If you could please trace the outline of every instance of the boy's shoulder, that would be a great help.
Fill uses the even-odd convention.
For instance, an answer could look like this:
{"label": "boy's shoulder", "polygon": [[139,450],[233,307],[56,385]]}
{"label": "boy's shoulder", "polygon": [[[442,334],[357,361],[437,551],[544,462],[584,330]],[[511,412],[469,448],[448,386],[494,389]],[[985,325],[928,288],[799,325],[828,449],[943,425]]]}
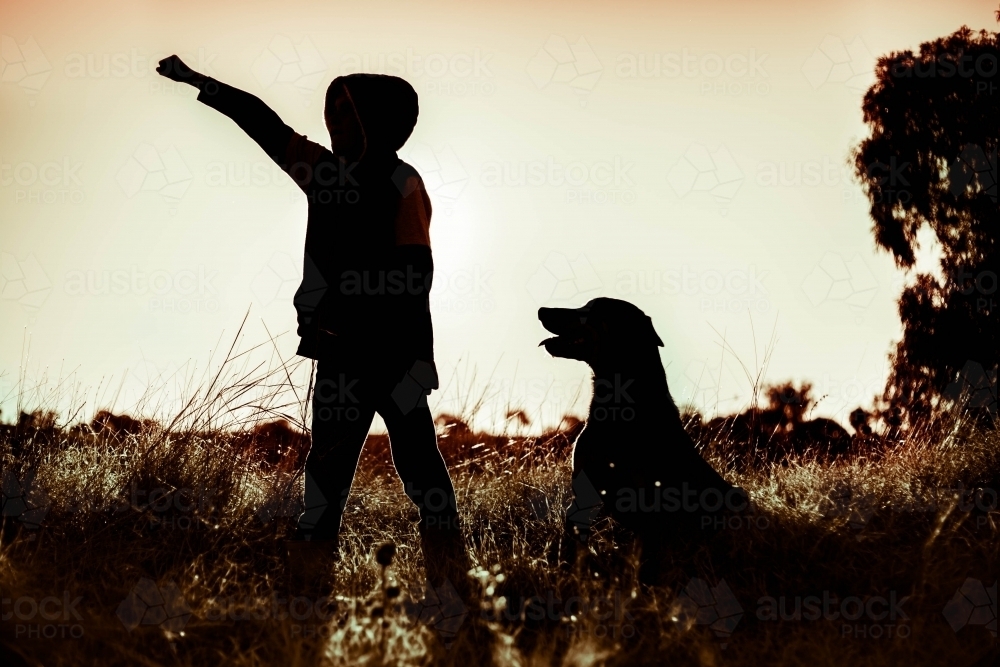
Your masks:
{"label": "boy's shoulder", "polygon": [[424,183],[419,173],[415,167],[404,161],[400,160],[399,164],[393,172],[392,180],[404,198],[408,197],[418,190],[422,194],[426,194]]}
{"label": "boy's shoulder", "polygon": [[393,173],[393,181],[402,196],[396,222],[396,245],[416,245],[430,247],[429,225],[432,213],[432,206],[421,177],[415,168],[406,162],[401,161]]}
{"label": "boy's shoulder", "polygon": [[286,149],[285,159],[289,168],[303,164],[311,167],[323,160],[328,160],[333,157],[333,153],[324,146],[311,140],[306,136],[293,131]]}

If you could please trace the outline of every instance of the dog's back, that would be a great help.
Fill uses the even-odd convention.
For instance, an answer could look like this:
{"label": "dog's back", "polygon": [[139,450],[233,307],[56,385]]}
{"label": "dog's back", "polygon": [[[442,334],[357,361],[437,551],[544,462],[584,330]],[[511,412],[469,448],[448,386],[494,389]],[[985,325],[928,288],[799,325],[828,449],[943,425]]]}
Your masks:
{"label": "dog's back", "polygon": [[[665,532],[690,535],[699,531],[711,532],[733,489],[698,453],[693,442],[684,430],[675,404],[669,392],[661,362],[655,351],[644,359],[623,358],[621,367],[608,377],[595,373],[595,390],[586,426],[576,442],[574,453],[574,476],[585,474],[601,495],[606,510],[620,523],[640,534]],[[614,387],[616,382],[619,390],[617,400],[608,401],[600,392],[600,387]]]}

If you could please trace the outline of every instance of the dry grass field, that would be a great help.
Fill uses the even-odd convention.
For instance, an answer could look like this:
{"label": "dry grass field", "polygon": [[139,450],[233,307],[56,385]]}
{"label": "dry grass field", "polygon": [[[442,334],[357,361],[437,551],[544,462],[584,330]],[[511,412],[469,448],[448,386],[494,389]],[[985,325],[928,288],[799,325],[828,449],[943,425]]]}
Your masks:
{"label": "dry grass field", "polygon": [[[601,523],[583,559],[560,564],[559,543],[570,486],[571,439],[562,431],[536,436],[479,434],[456,418],[440,420],[439,441],[455,480],[477,594],[468,606],[445,590],[425,590],[415,513],[389,463],[386,436],[370,436],[345,516],[334,611],[284,595],[281,540],[290,532],[301,479],[293,474],[296,444],[273,443],[273,431],[250,426],[279,412],[262,400],[240,402],[250,389],[288,392],[287,378],[273,371],[214,376],[194,391],[173,420],[97,421],[96,429],[37,410],[0,433],[4,502],[0,573],[3,602],[0,636],[7,664],[82,665],[432,665],[910,665],[989,665],[996,659],[996,584],[1000,563],[996,489],[1000,488],[1000,441],[995,426],[974,426],[957,413],[869,454],[825,464],[806,455],[788,462],[724,473],[748,491],[753,507],[695,553],[677,553],[664,586],[640,586],[628,541]],[[703,455],[721,471],[745,443],[697,434]],[[397,547],[388,567],[376,562],[376,549],[389,542]],[[252,408],[239,423],[222,419],[239,405]]]}

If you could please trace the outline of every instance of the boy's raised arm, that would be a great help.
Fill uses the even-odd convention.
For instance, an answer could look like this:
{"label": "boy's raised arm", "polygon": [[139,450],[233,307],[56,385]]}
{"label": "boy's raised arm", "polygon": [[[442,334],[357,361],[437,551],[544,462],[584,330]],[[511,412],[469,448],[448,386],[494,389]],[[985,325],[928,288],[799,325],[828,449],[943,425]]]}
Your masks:
{"label": "boy's raised arm", "polygon": [[176,54],[159,61],[157,72],[171,80],[189,84],[199,89],[198,100],[229,117],[265,150],[269,157],[284,168],[286,159],[286,152],[294,132],[292,128],[283,122],[275,112],[256,96],[223,83],[191,69]]}

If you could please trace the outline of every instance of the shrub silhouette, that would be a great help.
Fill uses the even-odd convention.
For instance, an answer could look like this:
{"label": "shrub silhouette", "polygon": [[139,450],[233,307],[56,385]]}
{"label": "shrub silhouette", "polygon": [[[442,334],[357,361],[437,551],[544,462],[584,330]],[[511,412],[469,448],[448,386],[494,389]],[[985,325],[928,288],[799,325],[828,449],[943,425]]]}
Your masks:
{"label": "shrub silhouette", "polygon": [[287,420],[280,419],[258,422],[245,432],[237,433],[233,439],[234,446],[245,453],[252,460],[260,461],[271,465],[281,465],[291,470],[298,469],[304,460],[310,444],[307,434],[291,426]]}
{"label": "shrub silhouette", "polygon": [[727,442],[731,447],[728,458],[730,464],[740,469],[759,467],[765,463],[784,462],[793,457],[801,458],[810,454],[821,460],[832,460],[845,454],[851,449],[851,436],[833,420],[818,418],[809,420],[805,418],[815,402],[812,396],[812,385],[807,382],[796,387],[792,381],[767,386],[762,391],[767,401],[766,407],[752,406],[739,414],[715,418],[702,424],[700,415],[695,419],[688,417],[688,428],[698,433],[698,439]]}

